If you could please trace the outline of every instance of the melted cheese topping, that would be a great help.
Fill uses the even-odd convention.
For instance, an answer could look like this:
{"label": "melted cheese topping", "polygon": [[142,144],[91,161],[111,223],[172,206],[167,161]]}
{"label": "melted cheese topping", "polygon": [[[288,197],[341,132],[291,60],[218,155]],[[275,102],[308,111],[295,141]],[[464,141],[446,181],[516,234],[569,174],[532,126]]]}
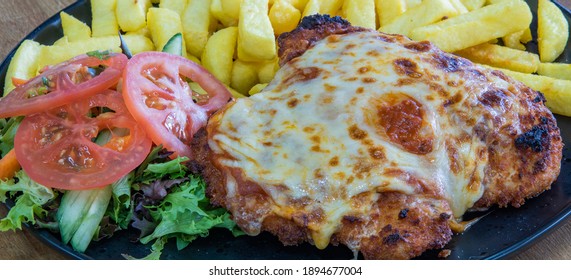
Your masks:
{"label": "melted cheese topping", "polygon": [[[325,248],[345,215],[365,214],[377,200],[379,192],[392,191],[447,200],[454,215],[457,219],[482,196],[484,189],[482,177],[487,160],[484,144],[474,134],[471,126],[459,125],[461,118],[448,112],[452,109],[462,112],[455,103],[478,98],[465,89],[471,86],[470,81],[460,81],[460,77],[443,69],[436,69],[430,62],[432,53],[421,54],[400,44],[382,42],[377,32],[360,32],[340,36],[334,35],[319,42],[303,55],[289,62],[279,71],[273,81],[263,92],[249,98],[240,99],[215,116],[210,123],[209,147],[218,155],[217,165],[224,169],[239,169],[243,178],[258,183],[274,202],[274,213],[289,219],[301,215],[320,217],[306,221],[316,247]],[[230,172],[226,172],[227,180],[227,196],[231,198],[236,195],[238,185]],[[465,84],[462,88],[450,89],[450,83]]]}

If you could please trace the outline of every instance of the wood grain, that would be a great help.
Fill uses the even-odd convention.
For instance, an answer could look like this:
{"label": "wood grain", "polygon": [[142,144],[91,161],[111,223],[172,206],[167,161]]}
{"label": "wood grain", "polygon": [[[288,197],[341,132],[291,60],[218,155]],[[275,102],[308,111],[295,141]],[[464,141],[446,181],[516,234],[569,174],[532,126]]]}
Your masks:
{"label": "wood grain", "polygon": [[[73,0],[0,0],[0,10],[2,14],[0,20],[0,58],[4,58],[25,36],[44,21],[65,7],[73,3]],[[28,230],[14,232],[0,232],[0,260],[15,259],[21,260],[36,259],[42,259],[59,260],[68,258],[39,240]],[[519,260],[528,259],[534,260],[545,259],[551,260],[556,259],[564,259],[571,260],[571,221],[567,221],[559,228],[555,230],[539,242],[514,257]],[[7,209],[2,205],[0,209],[0,217],[4,217]],[[560,0],[565,5],[571,8],[571,0]]]}

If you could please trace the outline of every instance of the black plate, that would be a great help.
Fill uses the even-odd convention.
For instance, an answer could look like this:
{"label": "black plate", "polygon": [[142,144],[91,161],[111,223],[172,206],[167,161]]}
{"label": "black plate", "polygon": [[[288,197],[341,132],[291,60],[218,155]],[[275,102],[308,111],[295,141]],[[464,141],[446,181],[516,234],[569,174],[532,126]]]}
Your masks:
{"label": "black plate", "polygon": [[[521,208],[491,209],[488,214],[465,233],[454,236],[452,240],[446,247],[452,251],[448,259],[498,259],[508,257],[537,240],[551,230],[566,221],[571,214],[571,152],[567,147],[571,146],[571,117],[556,116],[565,144],[561,173],[557,181],[553,184],[552,189],[529,201]],[[177,251],[173,241],[169,243],[163,252],[163,259],[352,259],[354,255],[344,246],[335,247],[331,246],[324,250],[319,250],[309,244],[285,247],[275,237],[265,233],[255,237],[243,236],[235,239],[227,230],[213,230],[207,238],[198,239],[182,251]],[[58,235],[45,230],[31,229],[40,239],[71,257],[81,259],[122,259],[124,253],[137,257],[143,257],[149,253],[149,246],[129,242],[130,237],[138,233],[134,230],[122,231],[110,239],[92,243],[85,254],[75,252],[68,246],[62,244]],[[55,15],[42,24],[26,37],[44,44],[50,44],[62,36],[59,16]],[[91,22],[90,6],[88,0],[81,0],[63,10],[85,22]],[[4,80],[9,61],[14,53],[14,49],[0,66],[0,82]],[[571,42],[568,43],[565,52],[557,61],[571,63]],[[431,251],[422,255],[421,259],[436,258],[436,252]],[[537,0],[528,0],[532,11],[536,10]],[[567,20],[571,22],[571,13],[562,6]],[[538,49],[536,40],[527,45],[532,50]],[[536,24],[534,11],[534,21],[531,26],[535,36]]]}

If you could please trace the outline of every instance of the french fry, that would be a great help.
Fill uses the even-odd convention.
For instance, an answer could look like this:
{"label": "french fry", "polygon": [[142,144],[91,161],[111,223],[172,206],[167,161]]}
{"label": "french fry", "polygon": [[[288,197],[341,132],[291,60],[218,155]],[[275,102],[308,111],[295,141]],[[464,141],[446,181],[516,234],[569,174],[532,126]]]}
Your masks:
{"label": "french fry", "polygon": [[486,0],[461,0],[461,1],[468,10],[469,11],[471,11],[482,7],[486,4]]}
{"label": "french fry", "polygon": [[308,0],[286,0],[297,9],[300,11],[303,11],[308,2]]}
{"label": "french fry", "polygon": [[240,10],[241,4],[243,0],[221,0],[222,8],[223,11],[226,15],[235,20],[239,20]]}
{"label": "french fry", "polygon": [[223,9],[222,4],[222,0],[211,0],[210,12],[213,17],[219,21],[221,22],[224,27],[233,26],[237,26],[238,22],[238,19],[232,18],[228,15],[227,15]]}
{"label": "french fry", "polygon": [[452,5],[458,11],[458,15],[459,14],[467,13],[469,11],[460,0],[449,0]]}
{"label": "french fry", "polygon": [[522,35],[520,39],[520,42],[524,44],[528,43],[529,42],[533,39],[531,32],[531,30],[529,27],[524,30]]}
{"label": "french fry", "polygon": [[91,1],[92,22],[91,26],[92,32],[92,37],[110,36],[117,35],[119,31],[119,28],[115,12],[116,8],[117,0],[98,0],[96,1]]}
{"label": "french fry", "polygon": [[64,45],[69,43],[68,37],[64,35],[65,36],[63,36],[55,41],[52,45],[57,45],[55,46],[61,45],[59,46]]}
{"label": "french fry", "polygon": [[260,83],[268,83],[272,80],[275,75],[275,74],[279,69],[278,59],[276,57],[276,59],[268,61],[262,62],[259,67],[258,70],[258,79]]}
{"label": "french fry", "polygon": [[533,89],[542,93],[545,97],[547,101],[545,104],[553,113],[571,117],[571,81],[567,80],[557,79],[550,77],[523,73],[502,69],[494,69],[502,71],[507,75],[523,83]]}
{"label": "french fry", "polygon": [[254,95],[262,91],[268,84],[266,83],[260,83],[255,85],[249,90],[248,95],[250,96]]}
{"label": "french fry", "polygon": [[54,65],[63,62],[81,54],[84,54],[88,52],[100,50],[110,50],[114,52],[121,52],[120,45],[120,41],[118,35],[113,36],[93,37],[85,40],[72,42],[60,45],[42,46],[38,62],[38,71],[48,65]]}
{"label": "french fry", "polygon": [[184,37],[189,54],[190,53],[197,57],[201,56],[207,41],[213,31],[211,29],[215,20],[210,13],[211,0],[189,0],[188,4],[185,9],[182,18],[182,25],[184,32]]}
{"label": "french fry", "polygon": [[231,77],[233,64],[233,59],[237,41],[238,31],[238,27],[227,27],[227,28],[219,30],[210,37],[206,45],[201,58],[202,65],[224,84],[229,85],[231,81]]}
{"label": "french fry", "polygon": [[117,0],[116,11],[115,9],[118,24],[121,30],[126,32],[131,31],[135,31],[142,28],[146,26],[146,17],[148,9],[152,6],[150,0],[139,0],[135,1],[131,0]]}
{"label": "french fry", "polygon": [[146,25],[145,27],[142,28],[134,31],[126,32],[126,34],[139,35],[145,36],[146,37],[151,38],[151,35],[149,30]]}
{"label": "french fry", "polygon": [[418,5],[423,1],[421,0],[405,0],[406,4],[406,9],[409,9],[414,7]]}
{"label": "french fry", "polygon": [[242,94],[237,91],[234,89],[225,85],[226,88],[231,94],[234,98],[245,98],[248,96],[243,94]]}
{"label": "french fry", "polygon": [[182,17],[182,15],[187,4],[189,0],[161,0],[159,6],[160,8],[164,8],[169,9],[176,12]]}
{"label": "french fry", "polygon": [[554,3],[549,0],[538,0],[538,27],[537,31],[538,37],[538,46],[540,58],[542,62],[552,62],[562,53],[566,46],[569,35],[569,26],[565,17],[561,11]]}
{"label": "french fry", "polygon": [[376,28],[376,24],[375,5],[374,0],[356,0],[352,1],[344,1],[342,8],[342,12],[344,16],[352,25],[357,26],[374,29]]}
{"label": "french fry", "polygon": [[239,60],[236,60],[233,65],[232,72],[231,82],[230,86],[243,95],[247,95],[249,91],[252,87],[258,83],[257,64],[255,63],[247,62]]}
{"label": "french fry", "polygon": [[272,25],[273,30],[276,35],[293,30],[299,22],[301,18],[301,12],[286,0],[276,0],[272,6],[269,12],[269,18]]}
{"label": "french fry", "polygon": [[202,63],[200,59],[187,52],[185,57],[190,60],[196,63],[197,64],[202,65]]}
{"label": "french fry", "polygon": [[507,35],[502,38],[502,40],[505,46],[513,49],[524,50],[527,48],[521,43],[521,37],[523,36],[524,30],[520,30],[522,31],[515,32]]}
{"label": "french fry", "polygon": [[[162,50],[164,46],[168,41],[171,37],[178,33],[182,33],[183,29],[180,17],[177,13],[169,9],[161,8],[149,8],[147,15],[147,27],[149,31],[156,50]],[[182,46],[182,54],[186,53],[185,41],[183,39]]]}
{"label": "french fry", "polygon": [[536,72],[540,64],[538,55],[533,53],[506,47],[494,44],[485,43],[479,45],[458,51],[455,53],[470,60],[477,63],[484,64],[500,68],[508,69],[524,73],[532,73]]}
{"label": "french fry", "polygon": [[305,7],[304,8],[302,15],[302,18],[307,16],[320,13],[320,2],[316,0],[309,0]]}
{"label": "french fry", "polygon": [[412,9],[407,9],[404,13],[394,19],[389,23],[381,27],[379,30],[386,33],[401,34],[406,36],[410,35],[411,30],[439,21],[445,17],[450,18],[459,14],[458,10],[453,6],[449,0],[426,0]]}
{"label": "french fry", "polygon": [[17,49],[9,64],[4,82],[3,97],[15,88],[12,82],[12,78],[16,78],[26,80],[33,78],[37,72],[40,53],[42,48],[40,44],[32,40],[24,40]]}
{"label": "french fry", "polygon": [[404,13],[407,7],[405,0],[376,0],[375,5],[379,23],[381,27],[387,24],[395,18],[400,15]]}
{"label": "french fry", "polygon": [[[512,0],[490,5],[474,10],[468,13],[439,22],[425,26],[416,28],[411,31],[410,36],[414,41],[429,40],[443,50],[449,52],[453,52],[487,42],[492,39],[502,37],[508,34],[527,28],[531,22],[532,18],[531,12],[527,3],[521,0]],[[499,16],[497,15],[511,15],[509,16]]]}
{"label": "french fry", "polygon": [[307,3],[303,12],[302,17],[305,17],[310,15],[319,13],[320,14],[336,15],[339,10],[343,4],[343,0],[309,0]]}
{"label": "french fry", "polygon": [[121,36],[123,37],[123,38],[128,47],[132,54],[136,54],[141,52],[150,51],[154,51],[155,47],[152,41],[147,37],[143,35],[139,34],[126,34]]}
{"label": "french fry", "polygon": [[240,11],[240,20],[238,24],[239,31],[238,34],[238,41],[237,54],[239,59],[245,61],[251,61],[272,60],[276,55],[276,47],[274,33],[268,14],[268,0],[243,0]]}
{"label": "french fry", "polygon": [[540,63],[540,64],[537,71],[538,74],[543,76],[547,76],[558,79],[571,80],[571,64],[565,63]]}
{"label": "french fry", "polygon": [[60,15],[63,32],[64,36],[66,36],[68,41],[72,42],[87,39],[91,37],[91,28],[81,21],[74,17],[64,12],[61,12]]}

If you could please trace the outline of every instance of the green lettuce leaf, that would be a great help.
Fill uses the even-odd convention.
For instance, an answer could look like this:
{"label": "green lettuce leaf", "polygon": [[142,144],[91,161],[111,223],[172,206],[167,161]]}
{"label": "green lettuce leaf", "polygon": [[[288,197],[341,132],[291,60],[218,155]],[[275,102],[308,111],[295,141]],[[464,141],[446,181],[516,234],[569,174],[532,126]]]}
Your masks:
{"label": "green lettuce leaf", "polygon": [[112,199],[111,206],[107,210],[106,216],[108,216],[122,229],[126,229],[131,221],[132,215],[131,192],[131,185],[134,178],[134,173],[130,173],[123,177],[117,182],[113,184],[112,195]]}
{"label": "green lettuce leaf", "polygon": [[10,118],[9,120],[3,119],[0,120],[0,152],[2,156],[6,155],[14,146],[14,139],[16,131],[20,124],[23,117],[17,117],[15,118]]}
{"label": "green lettuce leaf", "polygon": [[31,180],[23,170],[16,172],[17,181],[14,179],[0,181],[0,202],[5,203],[8,198],[15,197],[15,205],[11,208],[6,217],[0,220],[0,231],[21,229],[22,223],[30,223],[35,224],[35,217],[44,217],[48,213],[42,207],[56,197],[56,194],[49,188],[43,186]]}
{"label": "green lettuce leaf", "polygon": [[231,230],[235,229],[235,223],[230,219],[230,215],[223,209],[210,206],[209,201],[205,194],[205,189],[206,185],[204,181],[201,177],[191,175],[189,180],[184,182],[173,188],[170,192],[158,206],[153,206],[149,207],[153,217],[159,217],[159,223],[153,232],[149,235],[142,238],[141,242],[145,244],[155,239],[163,237],[173,237],[177,238],[177,247],[186,247],[190,242],[198,237],[207,237],[210,228],[221,227]]}
{"label": "green lettuce leaf", "polygon": [[186,177],[188,169],[183,163],[189,160],[187,157],[178,157],[172,160],[162,163],[152,163],[147,166],[143,173],[142,179],[140,181],[144,183],[148,183],[155,180],[159,180],[167,176],[171,179],[176,179]]}
{"label": "green lettuce leaf", "polygon": [[229,214],[225,209],[211,205],[206,194],[206,183],[202,177],[191,174],[185,164],[188,159],[183,157],[166,162],[149,163],[142,173],[143,177],[140,181],[140,191],[133,196],[135,208],[134,221],[133,226],[141,230],[142,235],[140,242],[146,245],[154,240],[152,251],[148,258],[158,258],[165,241],[172,238],[176,239],[176,245],[179,250],[184,248],[197,238],[208,236],[210,229],[215,228],[225,228],[229,230],[236,236],[243,234],[231,219]]}

